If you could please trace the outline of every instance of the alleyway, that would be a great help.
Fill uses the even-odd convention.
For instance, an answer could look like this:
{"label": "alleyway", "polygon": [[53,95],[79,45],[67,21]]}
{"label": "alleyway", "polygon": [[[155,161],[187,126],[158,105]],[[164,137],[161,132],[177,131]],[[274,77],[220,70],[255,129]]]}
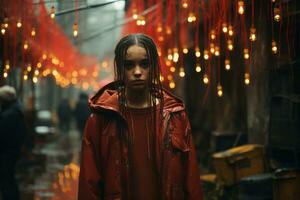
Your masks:
{"label": "alleyway", "polygon": [[21,195],[21,200],[61,200],[59,199],[69,200],[76,199],[79,170],[78,163],[79,165],[79,156],[81,144],[77,130],[73,128],[69,132],[68,134],[64,133],[59,133],[52,138],[46,139],[48,143],[37,145],[34,149],[31,161],[21,161],[17,168],[17,178],[19,181],[19,187]]}

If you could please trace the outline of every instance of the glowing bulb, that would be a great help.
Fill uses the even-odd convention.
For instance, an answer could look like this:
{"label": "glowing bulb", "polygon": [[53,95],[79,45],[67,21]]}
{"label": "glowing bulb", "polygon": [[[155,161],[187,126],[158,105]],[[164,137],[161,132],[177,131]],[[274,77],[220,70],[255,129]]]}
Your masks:
{"label": "glowing bulb", "polygon": [[169,81],[173,80],[173,76],[169,74],[167,77],[167,78]]}
{"label": "glowing bulb", "polygon": [[211,30],[210,37],[213,41],[216,37],[216,35],[215,30]]}
{"label": "glowing bulb", "polygon": [[23,79],[26,80],[28,79],[28,75],[26,74],[24,74]]}
{"label": "glowing bulb", "polygon": [[179,56],[178,49],[176,48],[174,48],[173,53],[173,62],[178,62],[179,58]]}
{"label": "glowing bulb", "polygon": [[208,84],[209,83],[209,79],[207,74],[204,74],[203,79],[204,84]]}
{"label": "glowing bulb", "polygon": [[27,42],[25,42],[23,46],[24,50],[27,50],[29,46]]}
{"label": "glowing bulb", "polygon": [[176,70],[176,69],[173,65],[171,68],[170,66],[170,70],[173,74]]}
{"label": "glowing bulb", "polygon": [[249,51],[246,47],[244,50],[244,59],[249,59]]}
{"label": "glowing bulb", "polygon": [[193,23],[192,22],[196,21],[196,17],[194,13],[190,12],[192,13],[189,13],[188,19],[187,19],[189,23]]}
{"label": "glowing bulb", "polygon": [[187,8],[188,7],[188,3],[187,0],[183,0],[182,5],[183,8]]}
{"label": "glowing bulb", "polygon": [[170,81],[169,85],[170,89],[174,89],[175,87],[176,86],[174,81]]}
{"label": "glowing bulb", "polygon": [[215,56],[219,56],[220,54],[220,50],[218,46],[215,47],[215,53],[214,51]]}
{"label": "glowing bulb", "polygon": [[228,27],[228,34],[231,36],[233,36],[234,33],[233,28],[230,24]]}
{"label": "glowing bulb", "polygon": [[47,55],[45,53],[42,55],[42,59],[45,60],[47,59]]}
{"label": "glowing bulb", "polygon": [[274,10],[274,20],[277,22],[279,22],[281,18],[280,13],[280,9],[275,7]]}
{"label": "glowing bulb", "polygon": [[8,18],[5,18],[4,21],[4,27],[7,28],[8,28],[9,24],[8,23]]}
{"label": "glowing bulb", "polygon": [[215,49],[214,44],[212,42],[210,45],[210,51],[213,55],[215,51]]}
{"label": "glowing bulb", "polygon": [[34,37],[36,34],[36,32],[34,28],[33,28],[31,32],[31,36]]}
{"label": "glowing bulb", "polygon": [[222,86],[219,84],[218,83],[217,89],[217,93],[219,97],[222,97],[223,95]]}
{"label": "glowing bulb", "polygon": [[6,78],[7,78],[8,74],[7,72],[4,72],[3,77]]}
{"label": "glowing bulb", "polygon": [[10,69],[9,61],[7,60],[5,64],[5,69],[8,70]]}
{"label": "glowing bulb", "polygon": [[272,50],[274,54],[276,54],[278,50],[276,42],[273,40],[271,44],[272,44]]}
{"label": "glowing bulb", "polygon": [[183,67],[182,66],[179,70],[179,75],[180,77],[184,77],[185,75],[185,71]]}
{"label": "glowing bulb", "polygon": [[222,23],[222,29],[223,33],[227,33],[228,32],[228,28],[226,23]]}
{"label": "glowing bulb", "polygon": [[164,76],[160,75],[160,81],[163,82],[164,80]]}
{"label": "glowing bulb", "polygon": [[159,33],[163,31],[162,25],[160,24],[159,24],[156,29],[157,32]]}
{"label": "glowing bulb", "polygon": [[228,50],[232,51],[233,49],[233,44],[232,40],[227,40],[227,46]]}
{"label": "glowing bulb", "polygon": [[186,54],[188,53],[188,48],[183,48],[183,53]]}
{"label": "glowing bulb", "polygon": [[201,68],[200,64],[198,62],[196,65],[195,71],[196,69],[196,72],[199,72],[197,73],[201,72],[202,69]]}
{"label": "glowing bulb", "polygon": [[246,85],[249,85],[250,83],[250,74],[249,73],[245,73],[244,76],[244,80]]}
{"label": "glowing bulb", "polygon": [[39,70],[36,69],[34,72],[34,73],[37,77],[39,74]]}
{"label": "glowing bulb", "polygon": [[55,17],[55,8],[56,7],[52,6],[50,12],[50,16],[53,20]]}
{"label": "glowing bulb", "polygon": [[172,64],[170,60],[166,60],[165,64],[166,62],[166,66],[171,66],[171,64]]}
{"label": "glowing bulb", "polygon": [[32,69],[31,65],[29,64],[27,67],[27,71],[30,72]]}
{"label": "glowing bulb", "polygon": [[73,36],[76,37],[78,36],[78,24],[76,23],[74,23],[73,28]]}
{"label": "glowing bulb", "polygon": [[42,63],[40,62],[37,63],[37,68],[41,68],[42,67]]}
{"label": "glowing bulb", "polygon": [[17,25],[18,28],[21,28],[22,26],[21,20],[18,20]]}
{"label": "glowing bulb", "polygon": [[208,50],[204,50],[204,54],[203,52],[204,56],[203,56],[205,60],[208,60],[209,58]]}
{"label": "glowing bulb", "polygon": [[251,29],[250,27],[250,39],[251,41],[255,41],[256,39],[256,30],[253,26]]}
{"label": "glowing bulb", "polygon": [[6,31],[4,27],[2,27],[1,30],[2,35],[4,35]]}
{"label": "glowing bulb", "polygon": [[240,15],[244,14],[244,10],[245,12],[244,7],[244,1],[238,1],[238,12]]}
{"label": "glowing bulb", "polygon": [[138,26],[145,26],[146,22],[144,16],[139,16],[136,23]]}
{"label": "glowing bulb", "polygon": [[166,28],[166,34],[169,35],[172,33],[172,29],[168,26]]}
{"label": "glowing bulb", "polygon": [[201,55],[199,47],[196,47],[195,50],[195,55],[196,57],[200,57]]}
{"label": "glowing bulb", "polygon": [[38,81],[38,79],[35,75],[32,80],[33,80],[34,83],[37,83]]}
{"label": "glowing bulb", "polygon": [[225,61],[225,68],[226,70],[230,70],[231,66],[230,65],[230,61],[231,60],[227,59]]}

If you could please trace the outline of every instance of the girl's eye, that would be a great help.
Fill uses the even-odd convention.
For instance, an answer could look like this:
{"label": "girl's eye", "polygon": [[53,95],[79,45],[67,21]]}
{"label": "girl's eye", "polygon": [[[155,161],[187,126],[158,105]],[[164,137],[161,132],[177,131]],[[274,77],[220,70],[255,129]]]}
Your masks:
{"label": "girl's eye", "polygon": [[124,66],[126,69],[130,69],[133,68],[134,64],[131,62],[126,62],[125,61]]}

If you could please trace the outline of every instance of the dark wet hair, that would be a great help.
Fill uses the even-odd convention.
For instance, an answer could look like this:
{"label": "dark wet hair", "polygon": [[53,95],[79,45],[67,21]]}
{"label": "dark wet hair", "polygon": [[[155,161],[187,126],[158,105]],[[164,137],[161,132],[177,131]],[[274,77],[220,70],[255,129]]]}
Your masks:
{"label": "dark wet hair", "polygon": [[115,51],[114,67],[115,75],[115,79],[119,84],[118,94],[119,96],[119,103],[120,111],[124,113],[126,100],[125,93],[125,88],[124,84],[125,78],[125,70],[124,63],[126,58],[126,54],[129,47],[135,45],[141,46],[141,47],[145,48],[149,62],[150,67],[149,70],[149,81],[148,86],[150,92],[149,101],[152,107],[154,115],[151,118],[151,122],[154,126],[154,130],[156,130],[156,99],[158,99],[160,103],[159,102],[160,110],[160,116],[162,116],[163,102],[163,92],[162,85],[160,81],[160,74],[161,70],[160,67],[160,63],[157,48],[153,40],[148,36],[144,34],[131,34],[124,37],[120,40],[116,46]]}

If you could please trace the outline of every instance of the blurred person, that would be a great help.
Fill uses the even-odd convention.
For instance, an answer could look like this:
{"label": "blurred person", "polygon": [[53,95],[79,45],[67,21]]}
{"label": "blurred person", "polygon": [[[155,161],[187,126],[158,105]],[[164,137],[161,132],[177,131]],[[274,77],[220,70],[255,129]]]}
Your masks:
{"label": "blurred person", "polygon": [[16,97],[16,93],[15,89],[9,86],[2,86],[0,89],[0,105],[1,109],[0,114],[0,188],[2,196],[2,200],[16,200],[20,199],[17,182],[15,178],[15,165],[17,160],[20,153],[21,147],[23,142],[26,135],[26,131],[24,117],[19,104]]}
{"label": "blurred person", "polygon": [[72,115],[72,108],[71,110],[70,104],[67,98],[62,98],[60,102],[57,109],[57,113],[59,122],[59,127],[61,132],[64,133],[68,133],[70,128],[70,124]]}
{"label": "blurred person", "polygon": [[90,114],[90,110],[88,106],[88,95],[85,93],[80,93],[79,98],[79,99],[76,104],[75,109],[75,116],[76,120],[77,128],[80,134],[81,138],[82,138],[84,130],[85,125],[88,118]]}
{"label": "blurred person", "polygon": [[131,200],[170,200],[175,199],[202,200],[203,197],[195,150],[193,143],[188,119],[183,102],[172,94],[162,88],[160,80],[160,64],[156,46],[151,38],[143,34],[132,34],[121,39],[115,49],[115,81],[103,87],[90,99],[89,103],[92,113],[87,122],[82,143],[82,153],[80,169],[78,200],[114,199]]}

